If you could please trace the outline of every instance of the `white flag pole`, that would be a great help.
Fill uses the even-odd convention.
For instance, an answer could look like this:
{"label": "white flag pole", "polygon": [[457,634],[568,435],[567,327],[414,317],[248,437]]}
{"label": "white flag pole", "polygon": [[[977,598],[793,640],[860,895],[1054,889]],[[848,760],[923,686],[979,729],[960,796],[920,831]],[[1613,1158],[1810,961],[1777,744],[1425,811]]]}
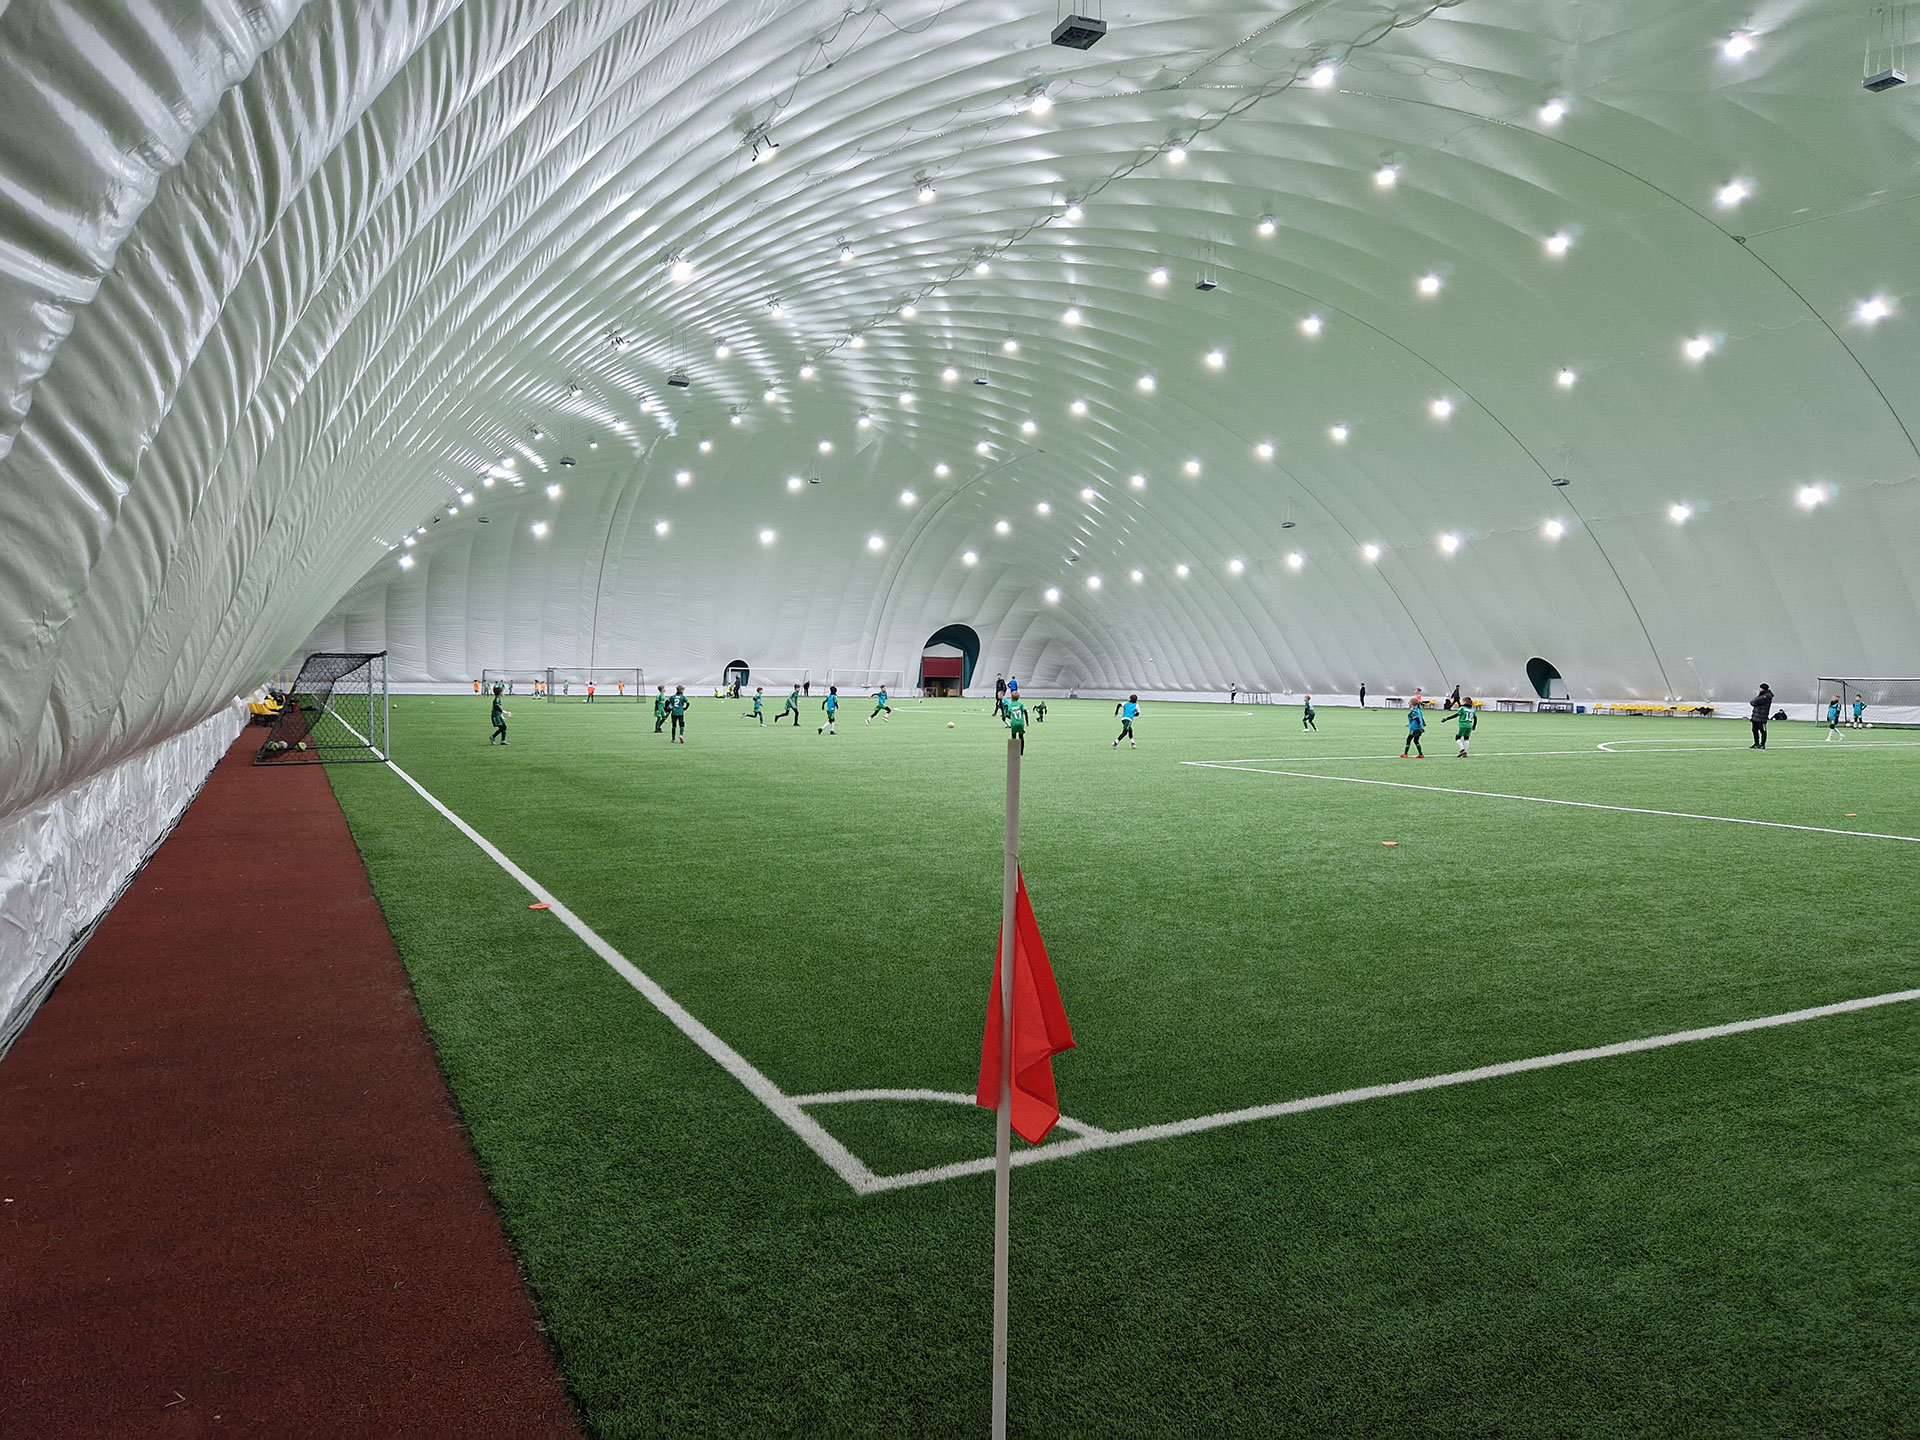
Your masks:
{"label": "white flag pole", "polygon": [[1018,878],[1018,831],[1020,764],[1019,735],[1011,735],[1008,744],[1005,845],[1003,883],[1003,912],[999,961],[1001,1006],[1000,1064],[996,1135],[992,1373],[992,1440],[1005,1440],[1007,1427],[1009,1229],[1015,925]]}

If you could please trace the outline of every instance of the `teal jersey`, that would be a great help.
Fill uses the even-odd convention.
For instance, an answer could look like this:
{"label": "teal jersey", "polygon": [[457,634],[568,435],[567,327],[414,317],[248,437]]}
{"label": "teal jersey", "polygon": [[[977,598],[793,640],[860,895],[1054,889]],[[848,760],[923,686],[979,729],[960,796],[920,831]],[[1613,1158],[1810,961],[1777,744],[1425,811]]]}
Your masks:
{"label": "teal jersey", "polygon": [[835,716],[840,703],[837,694],[830,694],[823,702],[823,707],[830,719]]}
{"label": "teal jersey", "polygon": [[1124,720],[1130,722],[1138,718],[1140,712],[1138,704],[1130,700],[1122,706],[1121,716]]}
{"label": "teal jersey", "polygon": [[888,695],[886,690],[882,687],[873,697],[876,701],[876,707],[885,707],[888,702]]}
{"label": "teal jersey", "polygon": [[753,697],[752,706],[753,712],[756,716],[762,713],[762,697],[757,694]]}
{"label": "teal jersey", "polygon": [[1839,700],[1831,701],[1828,710],[1828,718],[1830,726],[1838,724],[1841,714],[1841,706]]}
{"label": "teal jersey", "polygon": [[1857,698],[1852,705],[1852,711],[1853,717],[1856,721],[1860,719],[1863,713],[1864,707],[1864,702]]}
{"label": "teal jersey", "polygon": [[1409,709],[1408,730],[1410,734],[1420,734],[1426,727],[1426,723],[1423,708],[1416,706]]}

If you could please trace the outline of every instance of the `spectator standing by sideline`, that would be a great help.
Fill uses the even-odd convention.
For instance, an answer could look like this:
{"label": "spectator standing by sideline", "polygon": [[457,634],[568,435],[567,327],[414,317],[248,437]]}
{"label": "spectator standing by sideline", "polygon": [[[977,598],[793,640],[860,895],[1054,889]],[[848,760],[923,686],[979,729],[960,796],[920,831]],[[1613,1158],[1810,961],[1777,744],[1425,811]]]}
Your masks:
{"label": "spectator standing by sideline", "polygon": [[1754,738],[1750,748],[1765,750],[1767,740],[1767,728],[1775,698],[1769,684],[1763,682],[1751,703],[1750,721]]}

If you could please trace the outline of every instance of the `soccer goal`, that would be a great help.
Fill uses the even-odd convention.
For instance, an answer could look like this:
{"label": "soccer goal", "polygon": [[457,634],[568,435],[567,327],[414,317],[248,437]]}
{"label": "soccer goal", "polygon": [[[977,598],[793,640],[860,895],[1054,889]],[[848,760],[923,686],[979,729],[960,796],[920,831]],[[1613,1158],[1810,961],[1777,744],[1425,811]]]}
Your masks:
{"label": "soccer goal", "polygon": [[490,695],[495,684],[502,685],[508,695],[542,698],[555,701],[587,698],[590,684],[595,699],[639,701],[645,674],[640,668],[572,667],[545,667],[525,670],[483,670],[482,692]]}
{"label": "soccer goal", "polygon": [[833,668],[826,671],[826,683],[838,687],[842,694],[871,694],[884,687],[891,695],[897,696],[906,693],[905,672],[897,669],[865,669]]}
{"label": "soccer goal", "polygon": [[1815,718],[1824,720],[1829,705],[1836,694],[1841,698],[1843,724],[1853,725],[1855,701],[1863,702],[1861,721],[1864,726],[1890,726],[1902,728],[1920,728],[1920,678],[1882,677],[1818,677],[1813,699]]}
{"label": "soccer goal", "polygon": [[281,712],[276,716],[254,763],[273,764],[387,760],[389,751],[387,652],[316,652],[307,656],[289,690],[283,695]]}

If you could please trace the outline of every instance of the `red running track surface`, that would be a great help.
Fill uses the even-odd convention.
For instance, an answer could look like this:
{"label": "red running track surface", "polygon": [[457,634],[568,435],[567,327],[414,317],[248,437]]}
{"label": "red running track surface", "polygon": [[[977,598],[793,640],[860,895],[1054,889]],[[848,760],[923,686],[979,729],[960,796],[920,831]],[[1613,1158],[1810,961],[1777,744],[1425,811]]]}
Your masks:
{"label": "red running track surface", "polygon": [[571,1436],[577,1433],[552,1359],[426,1037],[400,962],[347,827],[320,766],[254,769],[252,738],[244,735],[0,1066],[0,1436],[405,1435]]}

